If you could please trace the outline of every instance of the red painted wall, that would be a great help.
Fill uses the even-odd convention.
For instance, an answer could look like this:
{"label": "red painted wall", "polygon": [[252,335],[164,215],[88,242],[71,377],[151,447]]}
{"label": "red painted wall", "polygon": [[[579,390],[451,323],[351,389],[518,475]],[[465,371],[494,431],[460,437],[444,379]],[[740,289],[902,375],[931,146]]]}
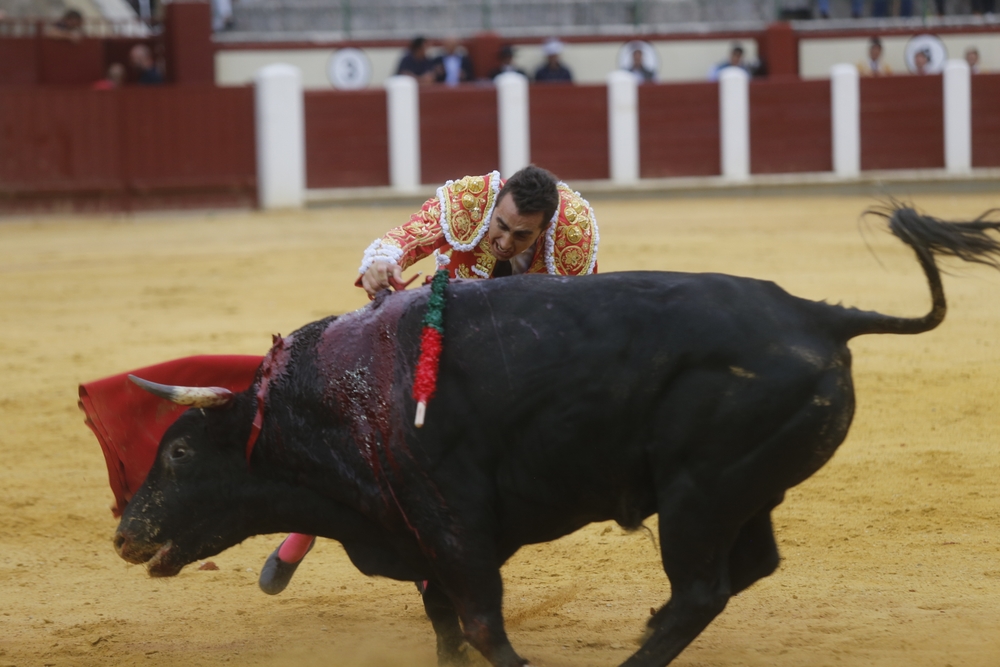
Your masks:
{"label": "red painted wall", "polygon": [[975,167],[1000,167],[1000,74],[979,74],[972,77],[972,164]]}
{"label": "red painted wall", "polygon": [[749,87],[751,168],[751,173],[814,172],[832,170],[831,108],[830,82],[826,81],[778,80],[753,80]]}
{"label": "red painted wall", "polygon": [[899,76],[880,78],[862,78],[860,82],[861,170],[939,168],[944,167],[942,79],[940,75],[922,76]]}
{"label": "red painted wall", "polygon": [[464,176],[485,174],[499,167],[497,105],[495,88],[469,85],[452,88],[444,87],[420,87],[419,98],[421,166],[421,181],[430,184],[441,184],[450,179],[456,179]]}
{"label": "red painted wall", "polygon": [[8,87],[3,90],[4,104],[0,105],[0,209],[15,209],[34,197],[45,196],[54,205],[60,201],[79,208],[129,209],[134,207],[188,204],[252,203],[255,196],[255,163],[252,89],[246,88],[218,89],[211,87],[137,89],[103,92],[79,88]]}
{"label": "red painted wall", "polygon": [[538,84],[530,86],[529,101],[530,149],[532,162],[551,171],[563,180],[594,179],[609,179],[608,149],[607,90],[604,85],[587,85]]}
{"label": "red painted wall", "polygon": [[640,150],[640,177],[647,178],[717,175],[721,172],[720,159],[719,111],[718,85],[713,83],[693,83],[666,85],[642,85],[638,91]]}
{"label": "red painted wall", "polygon": [[384,90],[354,92],[310,91],[305,93],[306,169],[308,188],[319,188],[377,186],[389,186],[389,175],[386,95]]}

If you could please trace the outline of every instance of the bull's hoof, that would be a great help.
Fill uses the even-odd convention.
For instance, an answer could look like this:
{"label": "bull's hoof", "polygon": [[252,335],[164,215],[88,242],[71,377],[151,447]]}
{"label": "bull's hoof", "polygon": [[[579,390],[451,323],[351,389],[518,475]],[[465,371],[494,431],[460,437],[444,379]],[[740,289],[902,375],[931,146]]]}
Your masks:
{"label": "bull's hoof", "polygon": [[439,667],[467,667],[473,663],[470,656],[471,648],[467,643],[462,642],[455,650],[444,650],[439,648],[438,653],[438,663]]}
{"label": "bull's hoof", "polygon": [[[302,561],[294,563],[287,563],[279,557],[280,546],[268,557],[261,571],[258,583],[261,590],[268,595],[275,595],[281,593],[288,585],[297,568]],[[311,544],[307,552],[313,548]]]}

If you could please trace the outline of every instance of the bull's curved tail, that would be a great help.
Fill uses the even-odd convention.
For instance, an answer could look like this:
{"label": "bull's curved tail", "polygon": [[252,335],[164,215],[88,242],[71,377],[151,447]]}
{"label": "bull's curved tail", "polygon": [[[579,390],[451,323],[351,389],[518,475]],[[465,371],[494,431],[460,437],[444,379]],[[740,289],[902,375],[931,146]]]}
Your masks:
{"label": "bull's curved tail", "polygon": [[999,209],[992,209],[970,222],[947,222],[921,214],[909,207],[895,205],[870,209],[866,213],[884,218],[887,222],[890,232],[914,250],[928,280],[932,298],[932,308],[926,316],[915,318],[897,317],[869,311],[849,310],[844,332],[848,338],[866,334],[886,333],[895,334],[918,334],[936,328],[943,320],[948,310],[939,271],[935,256],[953,256],[968,262],[983,264],[1000,269],[1000,241],[991,237],[988,232],[1000,232],[1000,223],[986,220]]}

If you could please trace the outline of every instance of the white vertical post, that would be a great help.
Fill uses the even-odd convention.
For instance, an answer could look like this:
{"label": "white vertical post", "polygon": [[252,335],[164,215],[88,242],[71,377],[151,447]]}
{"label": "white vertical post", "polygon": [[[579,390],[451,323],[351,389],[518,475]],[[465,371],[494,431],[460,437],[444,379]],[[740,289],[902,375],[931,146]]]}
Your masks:
{"label": "white vertical post", "polygon": [[972,147],[971,126],[971,72],[968,63],[962,59],[947,60],[943,73],[944,141],[945,167],[948,172],[957,173],[968,172],[971,168],[971,151]]}
{"label": "white vertical post", "polygon": [[639,177],[638,83],[636,78],[632,73],[621,70],[610,72],[607,79],[608,97],[609,168],[611,180],[617,183],[635,183]]}
{"label": "white vertical post", "polygon": [[289,65],[273,64],[260,69],[255,75],[255,112],[258,196],[259,206],[264,209],[300,207],[304,204],[305,182],[305,141],[303,96],[300,69]]}
{"label": "white vertical post", "polygon": [[418,86],[415,78],[404,75],[397,75],[388,78],[385,83],[387,102],[390,183],[393,188],[403,191],[412,191],[418,188],[421,181],[420,166],[420,138]]}
{"label": "white vertical post", "polygon": [[719,73],[720,126],[721,164],[723,177],[733,180],[748,180],[750,171],[749,100],[749,74],[740,67],[726,67]]}
{"label": "white vertical post", "polygon": [[495,80],[497,95],[499,164],[501,177],[505,179],[530,163],[530,140],[528,79],[522,74],[515,72],[507,72],[497,76]]}
{"label": "white vertical post", "polygon": [[834,174],[841,177],[857,177],[860,173],[860,95],[859,74],[857,68],[850,64],[837,64],[831,70],[832,161]]}

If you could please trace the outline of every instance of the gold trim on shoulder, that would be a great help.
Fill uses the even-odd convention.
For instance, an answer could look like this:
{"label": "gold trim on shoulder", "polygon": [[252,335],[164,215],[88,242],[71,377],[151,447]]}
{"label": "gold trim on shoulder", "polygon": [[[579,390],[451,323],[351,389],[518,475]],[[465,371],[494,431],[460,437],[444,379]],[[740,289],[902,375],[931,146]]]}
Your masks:
{"label": "gold trim on shoulder", "polygon": [[557,274],[562,275],[581,275],[591,272],[597,250],[596,233],[596,222],[589,204],[567,186],[561,184],[559,188],[561,204],[560,216],[556,223],[552,261]]}
{"label": "gold trim on shoulder", "polygon": [[451,245],[462,250],[473,250],[485,233],[485,227],[489,222],[489,213],[493,208],[496,188],[488,186],[488,179],[493,178],[492,173],[489,177],[477,176],[469,176],[452,182],[441,189],[442,197],[443,216]]}

